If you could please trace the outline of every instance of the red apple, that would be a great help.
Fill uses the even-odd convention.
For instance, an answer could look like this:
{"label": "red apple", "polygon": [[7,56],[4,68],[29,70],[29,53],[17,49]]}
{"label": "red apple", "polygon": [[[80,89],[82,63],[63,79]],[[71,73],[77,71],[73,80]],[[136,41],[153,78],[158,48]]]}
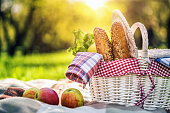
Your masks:
{"label": "red apple", "polygon": [[79,90],[74,88],[70,88],[66,90],[62,93],[61,100],[61,105],[67,107],[72,108],[79,107],[84,105],[84,101],[83,96]]}
{"label": "red apple", "polygon": [[39,90],[38,88],[30,88],[26,90],[25,90],[22,96],[25,97],[29,98],[34,99],[35,95]]}
{"label": "red apple", "polygon": [[53,89],[47,88],[42,88],[36,93],[35,98],[36,99],[45,103],[53,105],[58,105],[59,103],[59,99],[58,95]]}

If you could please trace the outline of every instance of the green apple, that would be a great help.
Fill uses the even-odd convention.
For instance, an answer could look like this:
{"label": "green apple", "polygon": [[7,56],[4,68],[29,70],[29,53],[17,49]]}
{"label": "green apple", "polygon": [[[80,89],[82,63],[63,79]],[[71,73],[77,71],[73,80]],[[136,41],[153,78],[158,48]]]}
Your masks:
{"label": "green apple", "polygon": [[25,90],[22,96],[25,97],[29,98],[34,99],[34,98],[36,94],[39,90],[38,88],[30,88],[26,90]]}
{"label": "green apple", "polygon": [[61,100],[61,105],[67,107],[72,108],[79,107],[84,105],[84,101],[83,96],[79,90],[74,88],[70,88],[66,90],[62,93]]}
{"label": "green apple", "polygon": [[58,95],[53,89],[47,88],[42,88],[36,93],[35,98],[36,99],[42,102],[53,105],[58,105],[59,103],[59,99]]}

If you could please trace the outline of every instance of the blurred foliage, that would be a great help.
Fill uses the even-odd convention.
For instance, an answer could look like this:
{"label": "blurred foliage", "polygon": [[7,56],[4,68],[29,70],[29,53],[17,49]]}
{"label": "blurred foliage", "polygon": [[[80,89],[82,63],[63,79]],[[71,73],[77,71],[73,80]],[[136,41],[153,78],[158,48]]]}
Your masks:
{"label": "blurred foliage", "polygon": [[[135,22],[139,21],[143,23],[146,27],[148,31],[149,39],[149,44],[150,48],[170,48],[170,35],[168,36],[168,32],[170,34],[169,30],[170,30],[170,1],[168,0],[149,0],[139,1],[135,1],[131,0],[133,1],[128,2],[126,13],[127,19],[132,21],[129,21],[131,25]],[[136,36],[137,44],[138,45],[141,47],[141,38],[137,38],[139,37],[139,32],[134,36]]]}
{"label": "blurred foliage", "polygon": [[16,53],[18,54],[13,57],[9,57],[7,54],[3,53],[2,54],[0,60],[0,74],[1,78],[0,79],[9,78],[15,78],[20,80],[24,80],[26,81],[36,79],[49,79],[58,80],[64,78],[65,78],[65,73],[67,70],[68,65],[70,64],[74,56],[69,53],[65,51],[61,51],[56,53],[37,54],[32,54],[23,56],[23,55]]}
{"label": "blurred foliage", "polygon": [[70,53],[71,51],[73,55],[76,55],[77,52],[87,52],[89,48],[94,42],[94,35],[92,34],[86,33],[86,34],[79,30],[77,31],[74,30],[74,33],[73,31],[75,38],[74,46],[69,48],[68,50]]}
{"label": "blurred foliage", "polygon": [[[169,0],[104,0],[104,5],[96,9],[94,9],[85,3],[86,0],[0,0],[0,51],[7,51],[8,54],[12,56],[18,51],[20,51],[24,54],[33,53],[38,52],[39,53],[56,51],[62,49],[66,49],[74,45],[74,40],[75,38],[73,32],[74,29],[80,29],[85,32],[92,34],[95,27],[102,27],[110,35],[111,22],[112,12],[115,9],[119,9],[125,16],[130,25],[138,21],[142,22],[146,27],[148,29],[149,37],[150,48],[170,48],[170,44],[169,40],[170,36],[170,7]],[[139,30],[135,34],[135,39],[137,44],[140,49],[141,46],[141,36]]]}

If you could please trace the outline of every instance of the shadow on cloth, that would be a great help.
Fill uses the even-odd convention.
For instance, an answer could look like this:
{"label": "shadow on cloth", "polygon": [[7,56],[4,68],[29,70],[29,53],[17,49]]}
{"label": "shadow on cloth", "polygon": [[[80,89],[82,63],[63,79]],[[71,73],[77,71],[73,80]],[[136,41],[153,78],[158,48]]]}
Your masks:
{"label": "shadow on cloth", "polygon": [[41,105],[42,105],[39,101],[27,98],[21,97],[11,97],[13,98],[9,98],[1,100],[0,101],[0,113],[35,113],[40,109]]}
{"label": "shadow on cloth", "polygon": [[72,109],[66,107],[60,106],[56,106],[44,104],[42,106],[38,111],[37,113],[168,113],[163,109],[157,109],[152,111],[148,111],[140,108],[140,107],[137,106],[127,107],[115,104],[98,103],[96,103],[88,106],[84,106]]}
{"label": "shadow on cloth", "polygon": [[13,98],[9,98],[1,100],[0,101],[0,113],[89,113],[87,112],[92,113],[168,113],[163,109],[157,109],[153,111],[150,111],[144,110],[137,106],[127,107],[125,107],[120,105],[101,103],[96,103],[86,106],[84,106],[76,108],[73,109],[61,106],[51,105],[42,103],[36,100],[31,99],[22,97],[11,97]]}

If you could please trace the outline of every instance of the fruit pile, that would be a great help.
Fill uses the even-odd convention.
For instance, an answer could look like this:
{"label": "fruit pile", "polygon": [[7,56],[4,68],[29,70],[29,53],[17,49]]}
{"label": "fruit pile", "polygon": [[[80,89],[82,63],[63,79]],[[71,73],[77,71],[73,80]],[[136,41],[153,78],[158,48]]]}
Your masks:
{"label": "fruit pile", "polygon": [[[59,103],[59,97],[58,95],[53,89],[49,88],[40,88],[42,89],[35,88],[31,88],[29,89],[28,89],[24,91],[22,96],[25,97],[38,100],[45,103],[53,105],[58,105]],[[78,89],[72,88],[70,88],[66,90],[62,93],[61,98],[61,105],[67,107],[72,108],[79,107],[84,105],[84,101],[83,97],[81,93]]]}
{"label": "fruit pile", "polygon": [[59,101],[61,101],[61,104],[63,106],[71,108],[79,107],[84,105],[84,100],[83,96],[79,90],[74,88],[69,88],[64,91],[63,92],[61,96],[61,100],[59,98],[58,94],[53,89],[49,88],[40,88],[42,89],[34,88],[30,88],[25,90],[21,88],[12,87],[8,87],[8,89],[3,93],[5,94],[0,95],[0,100],[3,99],[4,99],[12,97],[24,97],[37,100],[48,104],[55,105],[59,105]]}

